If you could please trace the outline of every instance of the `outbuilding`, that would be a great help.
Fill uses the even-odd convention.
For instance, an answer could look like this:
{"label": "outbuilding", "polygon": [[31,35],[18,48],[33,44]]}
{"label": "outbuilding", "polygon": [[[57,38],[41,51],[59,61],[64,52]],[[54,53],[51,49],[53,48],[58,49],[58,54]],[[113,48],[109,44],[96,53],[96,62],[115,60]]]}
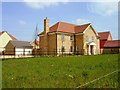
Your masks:
{"label": "outbuilding", "polygon": [[104,46],[103,53],[120,53],[120,40],[109,40],[111,41],[106,41],[105,45]]}
{"label": "outbuilding", "polygon": [[10,40],[6,46],[5,49],[5,54],[8,55],[31,55],[32,54],[32,50],[33,46],[29,43],[31,42],[24,41],[12,40],[11,40]]}
{"label": "outbuilding", "polygon": [[103,52],[104,46],[107,41],[112,41],[112,36],[110,32],[111,31],[106,31],[108,32],[98,32],[98,36],[100,37],[100,51],[101,55]]}

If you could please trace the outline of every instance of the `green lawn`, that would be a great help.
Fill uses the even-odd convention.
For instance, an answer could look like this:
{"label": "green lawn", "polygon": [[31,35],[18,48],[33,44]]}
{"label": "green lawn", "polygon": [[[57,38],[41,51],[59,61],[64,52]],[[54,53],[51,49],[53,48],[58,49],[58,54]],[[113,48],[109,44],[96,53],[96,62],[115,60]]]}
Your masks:
{"label": "green lawn", "polygon": [[[78,86],[86,83],[102,76],[112,72],[116,70],[118,70],[118,54],[109,54],[107,55],[86,56],[76,56],[56,57],[41,57],[35,58],[15,59],[11,59],[2,61],[2,84],[3,88],[74,88]],[[118,86],[118,72],[117,72],[90,84],[83,87],[96,88],[100,88],[98,87],[105,88],[117,88]]]}

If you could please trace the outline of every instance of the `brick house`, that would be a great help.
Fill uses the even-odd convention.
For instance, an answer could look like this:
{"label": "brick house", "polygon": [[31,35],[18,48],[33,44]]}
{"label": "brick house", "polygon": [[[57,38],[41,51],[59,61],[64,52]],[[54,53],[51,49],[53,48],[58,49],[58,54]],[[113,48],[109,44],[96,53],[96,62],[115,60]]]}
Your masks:
{"label": "brick house", "polygon": [[86,24],[82,25],[77,25],[64,22],[58,22],[52,26],[50,28],[49,25],[50,19],[49,21],[46,17],[46,19],[44,19],[44,31],[42,32],[38,35],[40,40],[40,53],[42,54],[51,55],[68,54],[74,54],[72,53],[77,54],[90,55],[94,54],[92,55],[100,54],[99,39],[98,33],[96,31],[93,27],[91,23]]}

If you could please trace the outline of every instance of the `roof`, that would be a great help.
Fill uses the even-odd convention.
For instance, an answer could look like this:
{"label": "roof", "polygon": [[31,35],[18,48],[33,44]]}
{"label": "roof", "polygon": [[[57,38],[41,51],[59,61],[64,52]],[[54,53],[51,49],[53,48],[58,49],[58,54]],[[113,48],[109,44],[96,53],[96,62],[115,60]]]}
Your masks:
{"label": "roof", "polygon": [[108,39],[108,36],[111,35],[109,31],[105,32],[98,32],[98,36],[100,37],[100,40],[107,39]]}
{"label": "roof", "polygon": [[42,33],[38,34],[38,36],[44,34],[44,32],[40,32]]}
{"label": "roof", "polygon": [[87,24],[86,24],[78,26],[75,27],[75,33],[83,33],[86,28],[91,24],[89,23]]}
{"label": "roof", "polygon": [[66,32],[75,33],[75,25],[73,24],[68,23],[64,22],[59,22],[57,23],[51,27],[50,28],[49,32]]}
{"label": "roof", "polygon": [[24,41],[12,40],[8,41],[15,47],[17,47],[22,48],[20,47],[25,48],[32,48],[33,46],[29,43],[31,42]]}
{"label": "roof", "polygon": [[[90,23],[82,25],[77,25],[64,22],[57,22],[57,23],[50,27],[50,29],[48,33],[55,32],[62,32],[75,33],[83,33],[88,26],[92,24]],[[45,32],[41,32],[39,35],[43,34]]]}
{"label": "roof", "polygon": [[120,40],[109,40],[111,41],[106,41],[105,45],[103,46],[106,47],[120,47]]}
{"label": "roof", "polygon": [[0,31],[0,36],[5,32],[10,36],[12,40],[18,40],[16,38],[7,32],[6,31],[2,31],[1,33]]}
{"label": "roof", "polygon": [[0,32],[0,36],[1,35],[4,33]]}
{"label": "roof", "polygon": [[10,34],[8,34],[12,39],[13,40],[17,40],[15,37]]}

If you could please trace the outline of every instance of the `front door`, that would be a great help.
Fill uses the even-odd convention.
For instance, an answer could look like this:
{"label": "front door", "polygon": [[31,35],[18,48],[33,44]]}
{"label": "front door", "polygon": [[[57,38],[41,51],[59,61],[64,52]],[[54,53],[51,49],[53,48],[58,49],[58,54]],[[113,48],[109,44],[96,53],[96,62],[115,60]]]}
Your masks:
{"label": "front door", "polygon": [[91,56],[93,53],[93,45],[91,45],[90,48]]}

